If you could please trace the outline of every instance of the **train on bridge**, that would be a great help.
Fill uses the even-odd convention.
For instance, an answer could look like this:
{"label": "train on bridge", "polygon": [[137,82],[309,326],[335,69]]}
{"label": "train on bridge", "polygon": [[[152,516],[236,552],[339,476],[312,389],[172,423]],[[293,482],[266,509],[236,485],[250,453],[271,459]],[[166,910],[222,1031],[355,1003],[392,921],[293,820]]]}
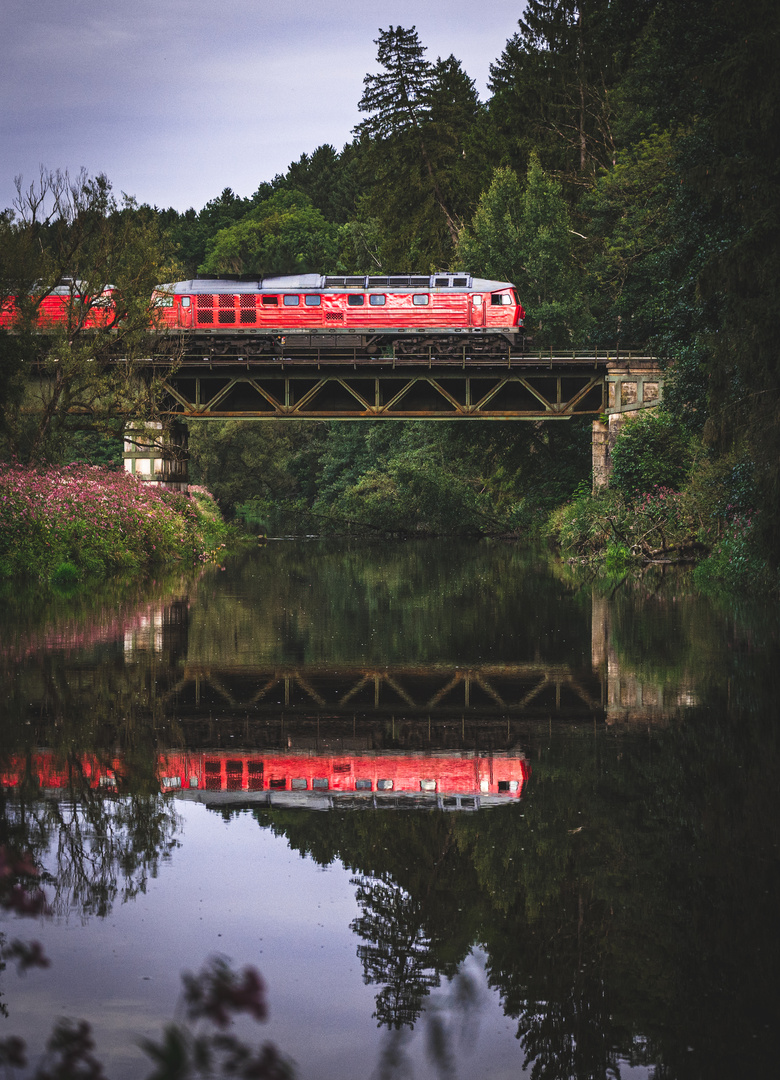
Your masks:
{"label": "train on bridge", "polygon": [[[333,275],[307,274],[246,280],[228,278],[187,280],[158,286],[151,297],[150,331],[179,337],[186,351],[222,355],[257,356],[317,351],[315,355],[347,349],[380,359],[408,355],[434,348],[439,358],[461,359],[465,342],[470,355],[491,358],[523,350],[525,312],[512,283],[477,278],[466,272],[444,272],[430,275]],[[75,322],[85,328],[113,328],[123,318],[110,285],[97,297],[89,297],[77,281],[65,281],[41,300],[38,307],[38,329]],[[13,328],[20,314],[13,298],[0,309],[0,327]]]}

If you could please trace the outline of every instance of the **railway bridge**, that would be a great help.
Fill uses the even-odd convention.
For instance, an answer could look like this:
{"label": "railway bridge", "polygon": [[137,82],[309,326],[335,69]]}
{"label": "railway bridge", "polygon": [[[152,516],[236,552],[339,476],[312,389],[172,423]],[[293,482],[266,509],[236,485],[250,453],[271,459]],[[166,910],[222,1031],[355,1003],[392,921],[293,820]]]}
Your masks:
{"label": "railway bridge", "polygon": [[125,448],[126,469],[158,482],[186,485],[186,425],[185,421],[234,418],[338,420],[396,419],[455,420],[569,420],[574,417],[592,418],[594,487],[605,486],[609,472],[609,449],[626,414],[657,405],[662,398],[663,374],[655,356],[628,352],[517,352],[507,346],[504,356],[482,356],[465,341],[459,357],[437,355],[433,346],[386,356],[371,355],[357,347],[334,347],[322,337],[312,344],[280,342],[274,354],[252,354],[250,345],[202,346],[198,352],[187,351],[173,363],[169,354],[150,358],[147,367],[162,377],[164,425],[137,425],[128,430]]}

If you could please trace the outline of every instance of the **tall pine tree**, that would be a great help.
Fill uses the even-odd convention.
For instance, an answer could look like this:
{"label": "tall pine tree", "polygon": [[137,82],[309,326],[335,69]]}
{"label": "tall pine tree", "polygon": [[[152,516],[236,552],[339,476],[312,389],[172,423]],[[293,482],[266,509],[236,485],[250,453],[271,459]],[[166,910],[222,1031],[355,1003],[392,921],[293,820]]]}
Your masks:
{"label": "tall pine tree", "polygon": [[380,73],[366,75],[359,108],[367,116],[356,129],[366,155],[367,175],[371,177],[370,209],[394,234],[402,220],[407,223],[406,235],[396,235],[389,245],[388,258],[400,268],[399,261],[412,258],[438,263],[457,240],[459,222],[454,203],[454,184],[447,184],[447,165],[458,152],[457,145],[465,116],[469,123],[476,113],[477,103],[473,85],[453,57],[434,66],[426,59],[415,28],[389,27],[376,40]]}

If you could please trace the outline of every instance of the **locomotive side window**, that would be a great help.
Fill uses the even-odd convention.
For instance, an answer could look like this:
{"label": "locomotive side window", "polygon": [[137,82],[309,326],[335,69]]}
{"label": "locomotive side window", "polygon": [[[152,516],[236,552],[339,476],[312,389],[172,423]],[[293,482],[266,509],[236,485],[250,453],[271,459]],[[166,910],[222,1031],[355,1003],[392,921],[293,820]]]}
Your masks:
{"label": "locomotive side window", "polygon": [[321,306],[321,295],[306,295],[304,299],[305,306]]}
{"label": "locomotive side window", "polygon": [[369,304],[372,306],[384,306],[386,303],[386,296],[383,294],[370,294],[369,299]]}
{"label": "locomotive side window", "polygon": [[512,302],[511,297],[508,293],[503,293],[499,294],[491,294],[491,306],[510,306]]}
{"label": "locomotive side window", "polygon": [[261,299],[263,306],[278,306],[278,296],[269,296],[263,295]]}
{"label": "locomotive side window", "polygon": [[348,297],[348,306],[363,306],[365,302],[365,298],[363,295],[359,295],[349,294]]}
{"label": "locomotive side window", "polygon": [[284,295],[283,300],[284,306],[299,306],[300,302],[300,297],[296,295]]}
{"label": "locomotive side window", "polygon": [[429,304],[430,298],[428,294],[413,294],[413,306],[425,306]]}

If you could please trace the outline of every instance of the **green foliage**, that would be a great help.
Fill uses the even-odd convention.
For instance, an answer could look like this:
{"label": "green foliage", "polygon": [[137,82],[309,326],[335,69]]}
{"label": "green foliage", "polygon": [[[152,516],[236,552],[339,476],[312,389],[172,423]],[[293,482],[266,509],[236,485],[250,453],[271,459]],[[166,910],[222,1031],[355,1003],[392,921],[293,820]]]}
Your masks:
{"label": "green foliage", "polygon": [[512,169],[496,169],[490,188],[482,196],[471,224],[460,232],[457,258],[473,271],[495,279],[513,282],[527,311],[526,325],[533,334],[536,345],[555,344],[559,347],[582,342],[589,323],[580,275],[575,264],[570,214],[559,183],[545,174],[536,155],[532,153],[523,189]]}
{"label": "green foliage", "polygon": [[472,137],[480,112],[475,87],[453,55],[430,65],[414,28],[390,27],[377,38],[377,60],[382,70],[366,77],[359,109],[367,116],[355,130],[358,135],[365,192],[361,216],[379,220],[384,233],[380,256],[383,270],[431,269],[448,265],[461,222],[472,209],[484,176],[484,163],[472,152]]}
{"label": "green foliage", "polygon": [[176,221],[169,226],[172,239],[177,245],[179,255],[188,276],[194,276],[198,268],[204,262],[208,243],[217,233],[234,225],[248,213],[253,201],[237,196],[230,187],[224,189],[220,195],[210,201],[197,213],[192,208],[177,217]]}
{"label": "green foliage", "polygon": [[679,490],[688,479],[699,444],[671,415],[661,409],[640,412],[635,418],[627,419],[620,430],[611,453],[612,463],[611,488],[631,498],[659,487]]}
{"label": "green foliage", "polygon": [[204,481],[227,515],[237,514],[269,533],[375,533],[414,535],[434,533],[503,534],[536,528],[544,512],[567,498],[590,469],[590,424],[576,421],[563,425],[496,423],[488,425],[390,421],[301,423],[252,420],[191,425],[191,475]]}
{"label": "green foliage", "polygon": [[548,532],[565,554],[599,560],[606,558],[610,568],[617,569],[632,559],[641,560],[655,559],[676,560],[698,556],[709,549],[708,516],[696,499],[662,487],[656,487],[638,498],[628,501],[618,491],[607,491],[594,496],[584,492],[549,516]]}
{"label": "green foliage", "polygon": [[588,229],[592,248],[588,268],[598,306],[600,336],[606,343],[643,341],[656,326],[659,306],[659,289],[669,257],[670,233],[670,207],[675,196],[673,167],[674,140],[668,131],[643,138],[626,150],[616,152],[614,162],[602,171],[581,202],[582,211],[589,217]]}
{"label": "green foliage", "polygon": [[191,473],[194,479],[206,485],[227,515],[233,515],[239,505],[278,503],[296,499],[301,496],[311,498],[316,492],[314,472],[320,447],[325,437],[325,425],[303,421],[282,423],[270,420],[230,420],[191,424],[189,445]]}
{"label": "green foliage", "polygon": [[304,194],[330,223],[344,224],[354,216],[359,189],[357,175],[358,158],[354,145],[348,144],[340,154],[329,143],[318,147],[310,155],[305,153],[295,162],[290,165],[285,176],[276,180],[274,186],[286,190],[293,190]]}
{"label": "green foliage", "polygon": [[726,591],[737,594],[770,595],[776,596],[780,590],[780,581],[776,569],[769,566],[761,546],[753,518],[747,515],[735,515],[726,523],[708,556],[694,570],[695,583],[706,592]]}
{"label": "green foliage", "polygon": [[327,221],[307,196],[298,191],[277,191],[234,225],[221,230],[208,242],[205,258],[199,269],[202,273],[217,275],[227,273],[269,275],[331,271],[336,269],[337,242],[338,228]]}

